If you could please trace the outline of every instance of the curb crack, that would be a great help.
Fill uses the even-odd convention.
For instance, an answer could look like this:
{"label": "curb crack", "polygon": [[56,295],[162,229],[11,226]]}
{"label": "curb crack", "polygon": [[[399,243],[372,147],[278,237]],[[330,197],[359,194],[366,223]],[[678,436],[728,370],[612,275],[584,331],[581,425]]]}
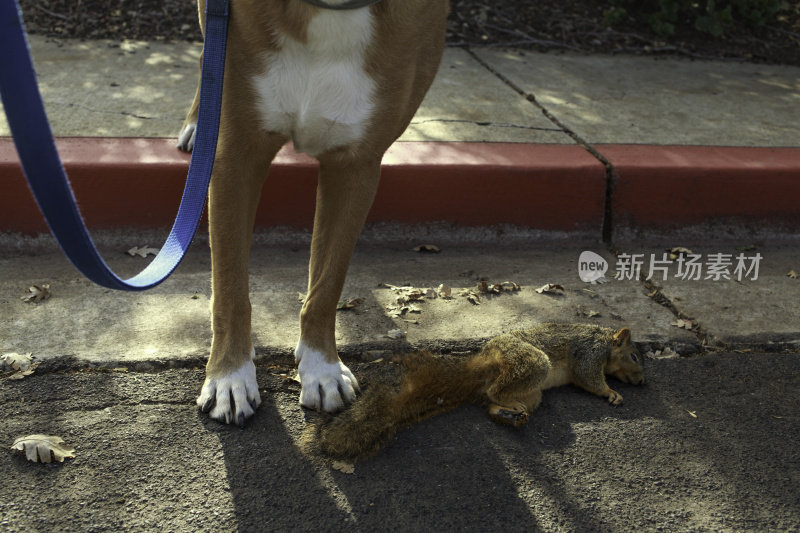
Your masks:
{"label": "curb crack", "polygon": [[478,63],[508,87],[516,92],[534,106],[563,133],[567,135],[588,152],[604,166],[606,182],[604,204],[604,215],[601,230],[601,239],[609,248],[613,248],[613,210],[612,206],[613,196],[619,177],[619,173],[610,161],[593,146],[563,123],[536,99],[535,95],[527,92],[482,59],[469,47],[464,47],[465,51]]}

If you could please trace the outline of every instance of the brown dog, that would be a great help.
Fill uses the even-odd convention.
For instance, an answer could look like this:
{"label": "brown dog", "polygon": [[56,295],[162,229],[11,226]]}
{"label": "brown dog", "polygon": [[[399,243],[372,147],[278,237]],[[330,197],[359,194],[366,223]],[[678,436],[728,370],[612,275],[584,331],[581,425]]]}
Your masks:
{"label": "brown dog", "polygon": [[[255,212],[271,160],[285,143],[293,141],[295,149],[307,153],[320,161],[307,297],[300,314],[301,335],[295,353],[302,385],[301,405],[336,412],[354,398],[359,385],[350,370],[339,360],[335,343],[335,314],[350,258],[378,186],[382,155],[407,126],[435,76],[442,55],[448,0],[383,0],[364,7],[336,10],[319,7],[320,0],[232,0],[221,121],[216,160],[209,191],[209,219],[212,260],[212,343],[204,385],[196,403],[214,419],[242,425],[260,403],[253,360],[248,281],[248,257]],[[192,150],[198,103],[197,93],[179,138],[180,149]],[[347,8],[351,0],[324,0],[327,5]],[[201,28],[204,24],[205,0],[198,0]]]}

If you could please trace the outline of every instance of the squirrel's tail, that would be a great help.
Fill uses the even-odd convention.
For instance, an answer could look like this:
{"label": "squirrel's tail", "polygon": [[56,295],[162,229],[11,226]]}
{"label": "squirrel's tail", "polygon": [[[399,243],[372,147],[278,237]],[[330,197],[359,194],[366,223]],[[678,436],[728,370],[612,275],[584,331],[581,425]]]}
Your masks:
{"label": "squirrel's tail", "polygon": [[424,353],[411,356],[405,361],[405,368],[398,388],[383,384],[377,384],[370,387],[345,411],[330,420],[319,425],[313,430],[315,443],[324,454],[339,458],[354,458],[375,453],[392,437],[397,429],[448,411],[477,399],[490,381],[491,365],[484,359],[473,358],[467,359],[443,358]]}

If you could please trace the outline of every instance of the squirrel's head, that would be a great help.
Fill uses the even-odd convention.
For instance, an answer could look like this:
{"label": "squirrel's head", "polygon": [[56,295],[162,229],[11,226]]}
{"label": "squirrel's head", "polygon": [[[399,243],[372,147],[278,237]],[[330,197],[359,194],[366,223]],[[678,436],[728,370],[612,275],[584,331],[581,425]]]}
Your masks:
{"label": "squirrel's head", "polygon": [[644,384],[643,367],[643,359],[631,338],[631,332],[629,328],[625,327],[613,334],[612,341],[611,354],[605,368],[605,373],[611,375],[624,382],[635,384]]}

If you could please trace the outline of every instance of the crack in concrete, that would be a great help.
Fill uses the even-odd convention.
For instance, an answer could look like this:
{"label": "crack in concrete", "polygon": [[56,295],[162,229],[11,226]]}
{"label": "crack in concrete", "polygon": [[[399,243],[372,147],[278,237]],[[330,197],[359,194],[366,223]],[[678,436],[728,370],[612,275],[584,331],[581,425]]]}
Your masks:
{"label": "crack in concrete", "polygon": [[[593,146],[561,121],[536,99],[535,95],[527,92],[474,53],[470,47],[464,47],[465,51],[484,68],[506,85],[536,107],[543,115],[588,152],[604,166],[606,175],[606,182],[604,204],[604,214],[601,232],[601,237],[609,252],[616,256],[620,253],[613,243],[613,210],[612,205],[614,192],[619,179],[619,173],[612,163]],[[651,281],[641,279],[642,287],[647,291],[653,301],[666,308],[677,318],[687,318],[669,298],[663,294],[662,289]],[[690,330],[697,337],[702,352],[710,349],[711,334],[698,324],[697,329]]]}
{"label": "crack in concrete", "polygon": [[587,151],[604,166],[606,173],[606,192],[604,202],[604,214],[601,232],[602,241],[608,246],[610,251],[614,252],[613,241],[613,216],[612,201],[619,175],[612,163],[587,141],[563,123],[536,99],[535,95],[528,93],[473,52],[471,48],[465,46],[464,50],[484,68],[506,85],[528,101],[534,106],[563,133],[567,135]]}
{"label": "crack in concrete", "polygon": [[510,128],[532,130],[538,131],[561,132],[563,131],[559,128],[548,128],[533,126],[519,124],[485,121],[478,121],[463,119],[451,119],[436,118],[432,119],[426,119],[417,121],[413,121],[409,124],[414,125],[433,123],[452,123],[471,124],[483,127],[487,127]]}
{"label": "crack in concrete", "polygon": [[[96,109],[90,106],[77,103],[71,102],[69,103],[60,103],[68,107],[73,107],[82,109],[94,113],[113,115],[122,115],[144,120],[156,120],[160,119],[165,120],[179,120],[177,119],[166,119],[162,117],[154,116],[145,116],[136,114],[136,113],[124,111],[115,111]],[[53,102],[54,104],[58,104],[60,102]]]}

